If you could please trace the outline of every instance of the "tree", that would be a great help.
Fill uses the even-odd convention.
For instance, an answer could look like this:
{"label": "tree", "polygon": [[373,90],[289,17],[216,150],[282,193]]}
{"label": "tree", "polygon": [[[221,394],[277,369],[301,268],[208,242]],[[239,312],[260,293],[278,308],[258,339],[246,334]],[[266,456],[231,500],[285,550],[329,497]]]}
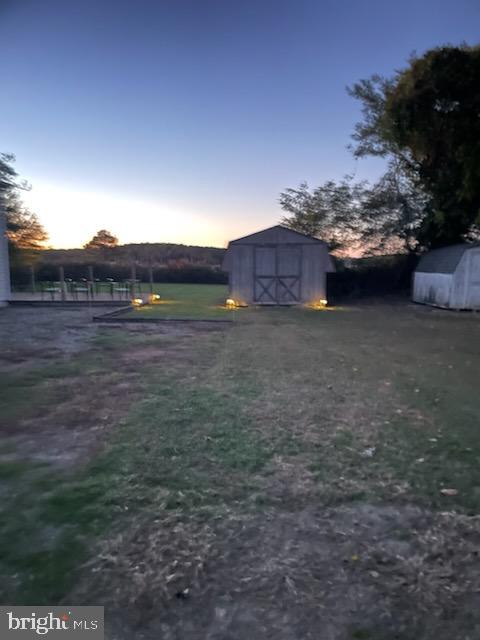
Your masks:
{"label": "tree", "polygon": [[414,253],[419,250],[419,232],[424,221],[425,213],[429,200],[419,187],[414,184],[408,175],[397,169],[392,162],[386,173],[373,186],[369,187],[363,200],[364,206],[362,213],[363,221],[363,243],[370,248],[368,252],[385,253],[401,252]]}
{"label": "tree", "polygon": [[348,92],[362,103],[363,120],[357,124],[352,138],[355,142],[354,153],[357,157],[372,155],[387,157],[392,165],[417,188],[422,191],[424,200],[424,215],[417,234],[419,245],[435,247],[462,241],[477,232],[480,218],[480,47],[441,47],[428,51],[421,57],[412,57],[407,68],[388,80],[377,75],[355,84]]}
{"label": "tree", "polygon": [[361,239],[362,231],[362,200],[364,196],[364,183],[354,184],[350,176],[346,176],[340,183],[329,181],[311,191],[305,181],[297,188],[289,188],[280,194],[279,202],[283,210],[288,214],[282,218],[281,223],[292,229],[324,240],[332,251],[342,252],[351,248]]}
{"label": "tree", "polygon": [[31,264],[38,258],[38,252],[43,248],[48,236],[35,213],[30,212],[21,202],[20,191],[30,188],[27,183],[18,181],[18,175],[12,165],[15,159],[12,154],[0,154],[0,204],[4,209],[6,217],[6,224],[10,255],[12,264]]}
{"label": "tree", "polygon": [[0,197],[2,198],[13,190],[21,186],[16,182],[17,174],[12,165],[15,159],[15,158],[12,154],[0,153]]}
{"label": "tree", "polygon": [[97,232],[89,242],[84,245],[84,249],[99,249],[108,250],[113,248],[118,245],[118,239],[112,234],[108,231],[104,229]]}
{"label": "tree", "polygon": [[291,215],[282,218],[282,223],[295,230],[312,235],[326,241],[332,251],[342,254],[360,253],[371,254],[415,251],[418,244],[416,238],[423,216],[425,200],[408,179],[394,171],[388,171],[377,183],[370,185],[367,181],[354,183],[352,177],[346,176],[338,183],[330,181],[311,191],[305,182],[297,189],[288,189],[280,195],[281,207]]}

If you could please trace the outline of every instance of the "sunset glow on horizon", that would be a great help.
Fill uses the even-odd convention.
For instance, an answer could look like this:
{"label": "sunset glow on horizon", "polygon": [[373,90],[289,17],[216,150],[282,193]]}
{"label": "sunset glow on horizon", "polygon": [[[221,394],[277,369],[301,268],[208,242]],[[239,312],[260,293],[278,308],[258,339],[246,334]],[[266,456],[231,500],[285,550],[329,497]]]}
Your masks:
{"label": "sunset glow on horizon", "polygon": [[[247,234],[256,229],[252,227],[252,223],[244,222],[239,218],[237,224],[223,224],[207,213],[199,210],[192,212],[185,211],[177,203],[159,203],[104,193],[76,190],[45,183],[41,183],[23,193],[23,199],[27,207],[38,216],[49,235],[48,246],[61,249],[78,248],[84,245],[101,228],[106,228],[116,236],[121,244],[152,242],[219,247],[225,247],[231,239]],[[272,217],[272,225],[279,221]]]}

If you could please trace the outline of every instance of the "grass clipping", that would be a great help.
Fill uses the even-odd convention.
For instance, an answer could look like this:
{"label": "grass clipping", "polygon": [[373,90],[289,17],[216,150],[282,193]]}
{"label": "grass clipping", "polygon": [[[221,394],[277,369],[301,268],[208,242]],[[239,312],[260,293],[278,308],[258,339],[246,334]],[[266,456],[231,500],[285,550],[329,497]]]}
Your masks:
{"label": "grass clipping", "polygon": [[[98,555],[85,567],[88,578],[84,581],[86,598],[91,598],[92,593],[98,593],[105,605],[133,607],[144,613],[160,603],[164,606],[174,598],[187,598],[192,588],[197,584],[205,566],[206,560],[212,553],[212,547],[215,536],[210,525],[199,519],[187,518],[177,513],[164,515],[161,519],[136,524],[126,533],[105,541],[101,544]],[[75,596],[82,598],[82,588]]]}

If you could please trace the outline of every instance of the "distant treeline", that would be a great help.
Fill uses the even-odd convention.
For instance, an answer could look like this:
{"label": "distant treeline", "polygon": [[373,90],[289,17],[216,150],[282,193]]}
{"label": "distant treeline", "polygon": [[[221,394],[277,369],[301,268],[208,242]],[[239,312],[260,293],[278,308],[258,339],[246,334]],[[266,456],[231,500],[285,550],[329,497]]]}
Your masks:
{"label": "distant treeline", "polygon": [[111,248],[99,249],[54,249],[41,251],[39,255],[39,261],[43,264],[57,264],[65,267],[69,264],[88,264],[106,262],[120,266],[129,265],[133,262],[140,266],[180,266],[184,264],[197,264],[215,266],[220,266],[226,249],[221,248],[193,246],[165,243],[142,243],[140,244],[126,244]]}
{"label": "distant treeline", "polygon": [[[136,278],[143,281],[148,281],[152,269],[154,282],[217,283],[227,283],[227,275],[221,271],[221,264],[226,249],[161,243],[125,244],[111,248],[89,249],[51,249],[38,252],[34,260],[34,268],[35,280],[39,282],[46,281],[59,281],[59,268],[63,267],[65,277],[76,281],[89,278],[89,268],[93,269],[93,278],[103,281],[110,278],[116,281],[123,281],[132,278],[132,266],[135,266]],[[11,275],[14,286],[27,287],[32,281],[31,267],[24,265],[12,266]]]}

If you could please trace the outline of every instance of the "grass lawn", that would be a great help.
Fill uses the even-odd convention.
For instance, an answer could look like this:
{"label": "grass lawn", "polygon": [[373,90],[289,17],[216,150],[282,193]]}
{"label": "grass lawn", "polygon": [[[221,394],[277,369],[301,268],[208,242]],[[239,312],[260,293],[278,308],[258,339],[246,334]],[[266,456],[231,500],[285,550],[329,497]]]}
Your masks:
{"label": "grass lawn", "polygon": [[[350,306],[328,311],[289,308],[252,310],[230,325],[146,325],[118,328],[96,327],[75,352],[26,350],[20,334],[17,347],[9,327],[22,326],[12,308],[0,328],[10,353],[0,380],[0,415],[7,416],[0,445],[0,473],[4,485],[0,510],[0,600],[16,604],[51,604],[62,602],[105,605],[110,638],[203,638],[262,639],[318,638],[380,640],[457,640],[477,637],[480,615],[476,602],[480,588],[480,394],[480,323],[477,315],[451,313],[400,303]],[[160,292],[188,311],[225,297],[220,286],[161,285]],[[63,330],[73,331],[70,317]]]}
{"label": "grass lawn", "polygon": [[[154,284],[154,292],[161,294],[161,300],[153,304],[140,307],[132,310],[131,314],[137,317],[175,319],[232,319],[236,311],[227,310],[224,305],[228,294],[228,287],[223,285],[170,284]],[[150,291],[148,285],[143,285],[144,291]]]}

